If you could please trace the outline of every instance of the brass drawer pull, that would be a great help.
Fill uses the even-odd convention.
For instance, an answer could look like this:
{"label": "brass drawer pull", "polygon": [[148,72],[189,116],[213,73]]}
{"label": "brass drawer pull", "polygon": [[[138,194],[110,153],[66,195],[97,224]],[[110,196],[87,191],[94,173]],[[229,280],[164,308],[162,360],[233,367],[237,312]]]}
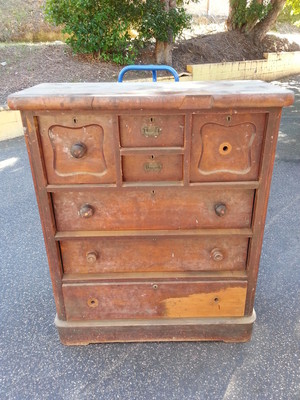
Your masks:
{"label": "brass drawer pull", "polygon": [[151,126],[145,126],[141,128],[141,131],[142,135],[148,138],[156,138],[161,134],[162,130],[162,129],[156,126],[155,126],[149,125]]}
{"label": "brass drawer pull", "polygon": [[73,144],[71,148],[70,152],[72,156],[73,157],[78,159],[83,157],[86,153],[87,152],[87,148],[85,144],[81,142],[79,142],[74,144]]}
{"label": "brass drawer pull", "polygon": [[219,203],[215,205],[215,212],[217,216],[221,217],[225,215],[226,213],[226,205],[222,203]]}
{"label": "brass drawer pull", "polygon": [[80,208],[79,212],[79,216],[83,218],[88,218],[92,217],[94,213],[94,209],[91,205],[87,204],[85,204]]}
{"label": "brass drawer pull", "polygon": [[147,172],[159,172],[161,171],[163,167],[162,163],[154,161],[150,161],[152,162],[146,162],[144,165],[144,171]]}

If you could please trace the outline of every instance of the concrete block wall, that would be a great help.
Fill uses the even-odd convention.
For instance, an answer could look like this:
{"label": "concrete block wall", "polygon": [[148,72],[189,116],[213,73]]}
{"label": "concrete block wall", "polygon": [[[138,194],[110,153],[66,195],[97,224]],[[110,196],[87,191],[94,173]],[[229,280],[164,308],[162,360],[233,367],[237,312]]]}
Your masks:
{"label": "concrete block wall", "polygon": [[0,140],[4,140],[11,139],[15,137],[22,136],[23,134],[23,130],[20,113],[19,111],[15,111],[11,110],[3,109],[0,108]]}
{"label": "concrete block wall", "polygon": [[210,64],[188,65],[187,69],[192,75],[194,80],[198,81],[201,80],[225,80],[236,79],[240,80],[247,79],[258,79],[268,81],[275,80],[286,76],[300,73],[300,52],[285,52],[281,53],[264,53],[265,60],[261,60],[229,62]]}

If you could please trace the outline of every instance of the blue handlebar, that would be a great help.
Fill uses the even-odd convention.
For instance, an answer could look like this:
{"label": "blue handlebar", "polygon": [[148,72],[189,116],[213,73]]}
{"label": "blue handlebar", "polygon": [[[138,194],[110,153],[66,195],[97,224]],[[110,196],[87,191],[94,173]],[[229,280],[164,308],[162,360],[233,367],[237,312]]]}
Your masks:
{"label": "blue handlebar", "polygon": [[175,69],[169,66],[163,65],[131,65],[124,67],[120,72],[118,78],[118,82],[122,82],[124,74],[128,71],[152,71],[152,74],[153,82],[157,82],[157,71],[162,71],[162,70],[170,72],[174,77],[175,81],[175,82],[179,82],[179,76]]}

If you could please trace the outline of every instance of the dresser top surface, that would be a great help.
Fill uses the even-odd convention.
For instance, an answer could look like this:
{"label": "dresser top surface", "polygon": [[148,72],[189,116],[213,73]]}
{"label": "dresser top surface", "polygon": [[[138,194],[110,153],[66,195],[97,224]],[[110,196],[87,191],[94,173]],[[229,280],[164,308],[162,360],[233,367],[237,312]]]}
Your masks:
{"label": "dresser top surface", "polygon": [[253,108],[264,107],[281,107],[293,104],[294,95],[292,91],[261,81],[245,81],[225,81],[187,82],[171,83],[167,82],[151,83],[145,82],[107,83],[45,83],[14,93],[8,97],[8,104],[11,109],[28,110],[72,110],[76,109],[89,110],[97,109],[118,110],[126,109],[139,110],[145,108],[150,109],[175,110],[227,108],[232,107],[249,107]]}

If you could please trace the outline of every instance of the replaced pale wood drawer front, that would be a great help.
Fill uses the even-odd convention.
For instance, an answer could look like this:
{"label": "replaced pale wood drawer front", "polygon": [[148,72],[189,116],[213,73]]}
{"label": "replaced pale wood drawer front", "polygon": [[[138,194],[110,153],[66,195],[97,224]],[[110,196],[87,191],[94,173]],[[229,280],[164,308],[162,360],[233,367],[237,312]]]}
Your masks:
{"label": "replaced pale wood drawer front", "polygon": [[229,190],[212,190],[188,189],[175,187],[163,188],[158,188],[120,189],[107,189],[100,192],[58,192],[53,194],[55,217],[58,231],[95,230],[170,229],[225,228],[250,228],[254,191],[237,189]]}
{"label": "replaced pale wood drawer front", "polygon": [[191,163],[191,176],[190,178],[192,182],[205,181],[211,181],[258,180],[262,145],[266,122],[266,114],[256,114],[246,113],[244,114],[204,114],[193,116]]}
{"label": "replaced pale wood drawer front", "polygon": [[160,282],[138,283],[134,282],[120,283],[76,284],[63,284],[63,293],[65,302],[67,321],[78,320],[117,319],[186,318],[211,317],[236,317],[244,315],[247,283],[243,281],[227,282],[195,282],[177,281],[172,283]]}
{"label": "replaced pale wood drawer front", "polygon": [[144,116],[136,115],[120,116],[119,122],[120,126],[120,141],[122,147],[152,147],[156,146],[163,147],[183,147],[184,143],[184,131],[185,119],[183,115],[148,115]]}
{"label": "replaced pale wood drawer front", "polygon": [[158,155],[150,154],[148,155],[130,155],[122,157],[123,180],[126,181],[136,182],[149,181],[183,181],[183,155]]}
{"label": "replaced pale wood drawer front", "polygon": [[89,115],[80,115],[76,117],[72,114],[51,114],[51,116],[39,116],[39,125],[42,145],[48,181],[51,184],[76,183],[116,183],[115,155],[114,148],[115,146],[113,134],[113,117],[108,115],[97,116],[93,114]]}
{"label": "replaced pale wood drawer front", "polygon": [[122,237],[118,238],[75,239],[60,242],[64,273],[104,273],[127,272],[155,272],[206,271],[245,270],[248,244],[248,238],[242,237],[171,237]]}

